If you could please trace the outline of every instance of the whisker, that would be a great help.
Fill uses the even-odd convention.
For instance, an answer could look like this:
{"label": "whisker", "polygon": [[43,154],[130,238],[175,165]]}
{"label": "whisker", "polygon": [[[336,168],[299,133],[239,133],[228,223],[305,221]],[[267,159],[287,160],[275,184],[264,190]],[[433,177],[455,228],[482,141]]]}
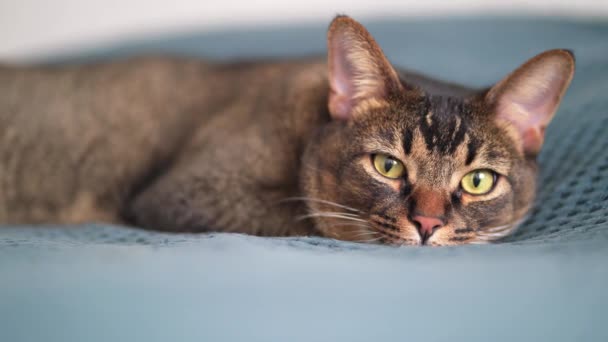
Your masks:
{"label": "whisker", "polygon": [[370,228],[379,233],[393,238],[401,239],[403,238],[391,230],[387,229],[388,228],[383,228],[371,226]]}
{"label": "whisker", "polygon": [[365,230],[367,231],[360,231],[359,234],[356,234],[350,237],[356,242],[361,242],[365,243],[378,241],[378,240],[382,239],[382,236],[376,232],[369,230]]}
{"label": "whisker", "polygon": [[351,207],[330,201],[308,197],[288,197],[277,202],[280,203],[288,202],[293,201],[308,201],[326,204],[345,209],[352,212],[360,212],[360,211]]}
{"label": "whisker", "polygon": [[364,243],[368,243],[375,242],[381,240],[381,237],[363,237],[359,238],[353,238],[349,240],[353,242]]}
{"label": "whisker", "polygon": [[476,232],[478,236],[497,236],[509,234],[513,229],[511,225],[507,225],[505,226],[495,227],[485,230]]}
{"label": "whisker", "polygon": [[372,230],[369,223],[359,223],[345,222],[347,223],[335,224],[330,227],[332,228],[344,226],[347,228],[351,228],[350,233],[352,233],[348,237],[350,241],[361,243],[371,243],[376,242],[384,238],[382,235],[376,231]]}
{"label": "whisker", "polygon": [[[353,236],[357,237],[367,235],[371,235],[376,233],[371,231],[370,231],[368,226],[361,224],[354,224],[343,224],[333,225],[328,229],[335,233],[343,233],[354,234]],[[339,229],[333,229],[338,227],[344,227]]]}
{"label": "whisker", "polygon": [[479,231],[481,233],[488,232],[492,233],[493,232],[497,232],[505,230],[510,228],[512,226],[510,225],[503,225],[501,226],[497,226],[484,229]]}
{"label": "whisker", "polygon": [[342,227],[346,226],[347,227],[351,226],[352,227],[365,228],[369,228],[369,224],[357,223],[347,222],[349,223],[336,224],[332,225],[332,229],[334,227]]}
{"label": "whisker", "polygon": [[511,223],[506,224],[504,225],[486,228],[486,229],[479,231],[480,233],[489,232],[493,232],[509,230],[509,231],[508,235],[516,231],[525,220],[526,220],[527,216],[525,216]]}
{"label": "whisker", "polygon": [[382,239],[382,237],[376,237],[378,238],[363,240],[359,240],[355,242],[366,243],[371,243],[376,242]]}
{"label": "whisker", "polygon": [[313,213],[296,217],[296,221],[300,221],[308,218],[317,217],[335,218],[354,221],[357,222],[362,222],[366,223],[367,221],[356,217],[344,215],[343,213],[325,212],[320,212],[318,213]]}
{"label": "whisker", "polygon": [[360,216],[356,214],[346,213],[345,213],[338,211],[316,211],[308,214],[302,215],[300,216],[305,216],[310,217],[314,216],[333,215],[338,215],[343,217],[352,218],[359,218]]}
{"label": "whisker", "polygon": [[353,237],[370,236],[370,235],[377,236],[378,234],[374,232],[370,231],[360,231],[359,234],[357,234],[353,235]]}
{"label": "whisker", "polygon": [[481,230],[476,231],[476,239],[470,243],[483,244],[490,243],[510,235],[516,231],[525,218],[523,218],[512,223],[499,226],[491,227]]}
{"label": "whisker", "polygon": [[488,244],[492,241],[488,240],[471,240],[467,243],[471,244],[475,244],[479,245],[484,244]]}

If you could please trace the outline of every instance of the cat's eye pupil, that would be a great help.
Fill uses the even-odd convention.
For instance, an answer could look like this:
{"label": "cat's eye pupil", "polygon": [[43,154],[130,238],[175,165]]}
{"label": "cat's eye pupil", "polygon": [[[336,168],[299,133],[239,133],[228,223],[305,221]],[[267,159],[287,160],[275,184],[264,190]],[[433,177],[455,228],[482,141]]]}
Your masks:
{"label": "cat's eye pupil", "polygon": [[388,158],[385,161],[384,168],[385,172],[387,172],[388,173],[393,167],[396,163],[396,161],[392,159]]}
{"label": "cat's eye pupil", "polygon": [[480,172],[476,172],[474,175],[472,180],[474,187],[478,188],[480,184],[485,175],[484,174]]}

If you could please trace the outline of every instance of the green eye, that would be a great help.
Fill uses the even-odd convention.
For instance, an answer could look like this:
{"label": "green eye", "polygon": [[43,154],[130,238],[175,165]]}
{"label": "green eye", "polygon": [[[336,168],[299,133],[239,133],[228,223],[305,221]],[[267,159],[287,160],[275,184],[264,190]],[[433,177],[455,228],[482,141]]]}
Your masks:
{"label": "green eye", "polygon": [[485,194],[489,192],[493,189],[495,181],[495,172],[488,170],[475,170],[465,175],[461,181],[461,186],[463,190],[470,194],[475,195],[481,195]]}
{"label": "green eye", "polygon": [[373,155],[373,164],[376,170],[382,175],[388,178],[395,179],[401,177],[404,173],[405,169],[403,164],[399,161],[394,158],[387,155],[381,154]]}

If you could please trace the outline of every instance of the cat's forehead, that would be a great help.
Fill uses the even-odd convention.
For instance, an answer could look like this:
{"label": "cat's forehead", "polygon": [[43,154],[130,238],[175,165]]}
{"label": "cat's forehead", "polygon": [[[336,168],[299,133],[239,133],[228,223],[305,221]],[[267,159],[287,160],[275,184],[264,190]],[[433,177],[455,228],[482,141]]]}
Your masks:
{"label": "cat's forehead", "polygon": [[413,136],[411,132],[416,131],[422,136],[426,150],[445,156],[454,156],[459,146],[466,142],[473,145],[477,145],[478,135],[474,128],[476,126],[472,119],[471,114],[473,109],[471,105],[458,98],[445,97],[441,96],[435,96],[431,97],[425,97],[418,101],[418,105],[414,107],[414,111],[409,111],[399,116],[409,118],[409,120],[404,120],[404,130],[408,136]]}
{"label": "cat's forehead", "polygon": [[[404,153],[409,154],[414,150],[423,149],[444,156],[453,156],[461,144],[468,143],[478,145],[483,140],[479,125],[472,114],[474,109],[472,105],[458,98],[438,96],[427,96],[393,104],[379,115],[370,115],[369,120],[364,126],[373,138],[382,139],[393,145],[401,142]],[[419,140],[423,144],[414,144]]]}
{"label": "cat's forehead", "polygon": [[393,106],[367,124],[370,133],[365,140],[368,150],[378,150],[387,152],[399,158],[413,160],[426,169],[432,168],[439,171],[448,173],[458,168],[472,166],[486,167],[502,163],[506,152],[492,136],[486,121],[479,115],[478,110],[474,105],[458,98],[439,96],[428,96]]}

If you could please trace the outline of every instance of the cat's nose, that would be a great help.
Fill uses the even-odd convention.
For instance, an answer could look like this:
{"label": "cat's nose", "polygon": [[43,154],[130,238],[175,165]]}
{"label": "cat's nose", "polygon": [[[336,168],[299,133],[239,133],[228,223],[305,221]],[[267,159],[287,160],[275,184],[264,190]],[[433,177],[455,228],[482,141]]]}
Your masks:
{"label": "cat's nose", "polygon": [[445,225],[445,222],[441,219],[437,217],[433,217],[420,215],[415,215],[412,219],[416,224],[419,233],[423,243],[438,229]]}

